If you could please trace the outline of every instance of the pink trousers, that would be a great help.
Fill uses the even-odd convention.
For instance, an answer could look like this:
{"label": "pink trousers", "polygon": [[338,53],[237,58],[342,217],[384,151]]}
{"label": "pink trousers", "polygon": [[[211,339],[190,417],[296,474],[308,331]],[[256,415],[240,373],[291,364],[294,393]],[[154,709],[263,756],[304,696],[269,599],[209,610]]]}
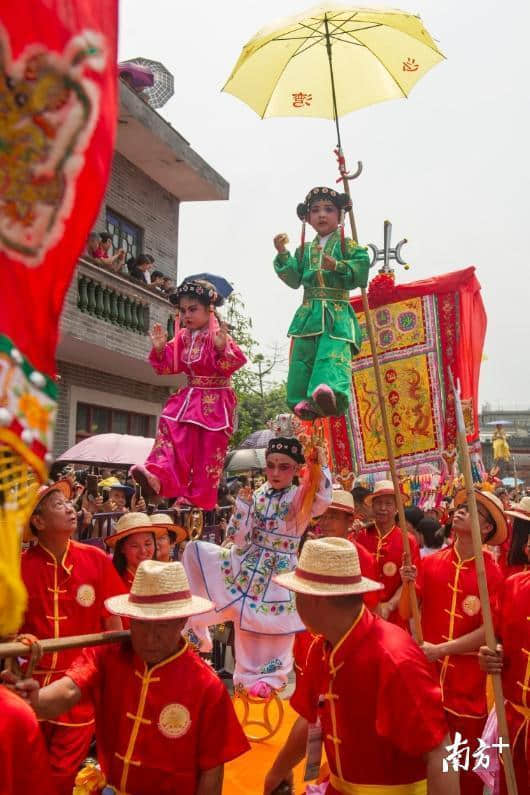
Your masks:
{"label": "pink trousers", "polygon": [[229,438],[225,431],[212,431],[191,423],[175,421],[161,416],[154,447],[145,462],[145,467],[159,478],[161,485],[160,495],[164,497],[182,497],[195,506],[208,510],[213,509],[217,502],[218,485],[222,474]]}

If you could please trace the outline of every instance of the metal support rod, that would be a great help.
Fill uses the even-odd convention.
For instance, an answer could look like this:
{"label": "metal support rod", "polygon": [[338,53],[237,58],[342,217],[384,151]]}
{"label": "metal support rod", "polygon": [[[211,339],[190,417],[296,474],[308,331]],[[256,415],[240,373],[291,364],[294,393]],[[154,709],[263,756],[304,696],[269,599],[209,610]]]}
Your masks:
{"label": "metal support rod", "polygon": [[[365,288],[361,288],[361,297],[371,351],[375,378],[389,466],[394,487],[397,509],[402,536],[405,565],[410,566],[412,562],[410,546],[403,505],[393,447],[388,417],[377,348],[367,295]],[[419,645],[423,643],[420,614],[415,584],[411,582],[403,586],[409,588],[409,596],[412,615],[412,634]],[[352,208],[348,213],[353,236],[357,241],[356,227]],[[351,197],[348,179],[341,174],[345,192]]]}
{"label": "metal support rod", "polygon": [[[457,427],[457,435],[460,451],[467,498],[467,505],[471,520],[472,538],[481,608],[487,646],[494,652],[497,645],[491,611],[484,559],[482,534],[481,535],[477,505],[472,474],[471,459],[468,446],[462,407],[459,394],[456,388],[451,374],[451,380],[455,398],[455,403]],[[492,673],[492,680],[499,736],[509,742],[509,733],[506,715],[501,675]],[[508,795],[518,795],[518,791],[513,764],[513,759],[510,746],[503,754],[503,765],[505,773]]]}
{"label": "metal support rod", "polygon": [[332,58],[332,49],[331,40],[328,23],[327,14],[325,14],[324,17],[325,35],[326,47],[330,71],[334,119],[336,127],[337,137],[337,145],[339,150],[341,150],[341,145],[340,128],[339,126],[335,82]]}

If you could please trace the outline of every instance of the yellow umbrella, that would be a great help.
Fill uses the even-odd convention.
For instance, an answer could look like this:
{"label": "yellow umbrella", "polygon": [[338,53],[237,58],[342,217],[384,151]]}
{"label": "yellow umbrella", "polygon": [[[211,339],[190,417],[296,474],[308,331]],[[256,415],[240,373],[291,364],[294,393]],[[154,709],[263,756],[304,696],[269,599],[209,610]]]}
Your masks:
{"label": "yellow umbrella", "polygon": [[274,116],[297,116],[335,119],[361,107],[386,100],[407,97],[414,86],[431,68],[445,58],[418,16],[396,10],[349,7],[330,4],[319,6],[296,16],[285,18],[260,31],[246,44],[223,90],[241,99],[263,118]]}

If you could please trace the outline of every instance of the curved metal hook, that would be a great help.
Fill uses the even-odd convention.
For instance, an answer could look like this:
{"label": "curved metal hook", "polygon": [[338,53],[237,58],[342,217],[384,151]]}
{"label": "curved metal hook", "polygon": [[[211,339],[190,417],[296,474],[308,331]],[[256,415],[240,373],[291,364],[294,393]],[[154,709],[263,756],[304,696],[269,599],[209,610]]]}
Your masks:
{"label": "curved metal hook", "polygon": [[343,178],[349,180],[347,181],[351,181],[359,177],[362,172],[363,168],[363,165],[361,161],[358,161],[357,166],[357,168],[354,174],[350,174],[349,172],[342,174]]}
{"label": "curved metal hook", "polygon": [[371,268],[375,265],[378,260],[378,256],[379,252],[377,247],[373,244],[367,242],[366,247],[371,250],[373,256],[370,259],[370,263],[369,267]]}
{"label": "curved metal hook", "polygon": [[405,265],[407,264],[405,260],[402,259],[401,254],[401,250],[402,246],[406,244],[408,241],[406,238],[402,240],[395,246],[395,257],[396,261],[400,264]]}

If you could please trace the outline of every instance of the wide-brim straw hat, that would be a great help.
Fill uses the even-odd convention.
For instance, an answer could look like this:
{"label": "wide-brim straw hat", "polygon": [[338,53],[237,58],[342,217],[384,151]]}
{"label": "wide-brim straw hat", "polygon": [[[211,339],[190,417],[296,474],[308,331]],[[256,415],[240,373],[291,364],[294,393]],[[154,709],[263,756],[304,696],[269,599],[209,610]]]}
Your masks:
{"label": "wide-brim straw hat", "polygon": [[152,532],[157,537],[164,534],[166,530],[159,526],[155,526],[151,524],[150,518],[147,514],[139,512],[127,512],[118,521],[115,526],[115,532],[104,539],[108,547],[113,548],[122,539],[135,534],[143,532]]}
{"label": "wide-brim straw hat", "polygon": [[39,487],[36,496],[36,500],[28,523],[24,530],[23,540],[27,541],[34,536],[32,527],[31,525],[32,517],[35,512],[44,499],[50,494],[55,491],[62,493],[66,500],[71,500],[74,493],[73,487],[69,480],[64,479],[49,485],[43,485]]}
{"label": "wide-brim straw hat", "polygon": [[210,600],[191,594],[188,579],[183,565],[178,562],[167,563],[151,560],[145,560],[140,563],[136,571],[130,592],[108,598],[105,602],[105,606],[112,614],[145,621],[160,621],[184,618],[208,612],[216,607]]}
{"label": "wide-brim straw hat", "polygon": [[337,537],[329,537],[321,539],[310,540],[305,543],[296,569],[291,572],[273,577],[274,582],[294,592],[319,596],[335,596],[366,593],[381,590],[383,586],[379,583],[362,576],[356,546],[346,539]]}
{"label": "wide-brim straw hat", "polygon": [[165,531],[173,534],[175,538],[175,543],[180,543],[188,538],[188,531],[183,527],[174,523],[169,515],[159,513],[161,514],[152,514],[150,518],[151,524],[154,526],[163,528]]}
{"label": "wide-brim straw hat", "polygon": [[328,510],[332,509],[344,512],[353,515],[355,511],[354,500],[352,495],[350,492],[340,489],[332,489],[332,499],[331,503],[328,507]]}
{"label": "wide-brim straw hat", "polygon": [[[474,491],[476,501],[486,508],[492,519],[496,529],[494,536],[487,541],[487,545],[494,546],[502,544],[507,539],[508,531],[506,516],[501,501],[493,492],[482,490],[475,488]],[[468,498],[466,489],[461,489],[454,495],[454,503],[456,510],[463,504],[467,502]]]}
{"label": "wide-brim straw hat", "polygon": [[506,515],[526,521],[530,522],[530,497],[526,496],[521,499],[519,503],[515,504],[511,509],[505,511]]}
{"label": "wide-brim straw hat", "polygon": [[374,489],[372,493],[366,496],[365,501],[365,505],[371,506],[373,501],[376,497],[387,496],[396,496],[394,485],[391,480],[382,480],[375,483]]}

